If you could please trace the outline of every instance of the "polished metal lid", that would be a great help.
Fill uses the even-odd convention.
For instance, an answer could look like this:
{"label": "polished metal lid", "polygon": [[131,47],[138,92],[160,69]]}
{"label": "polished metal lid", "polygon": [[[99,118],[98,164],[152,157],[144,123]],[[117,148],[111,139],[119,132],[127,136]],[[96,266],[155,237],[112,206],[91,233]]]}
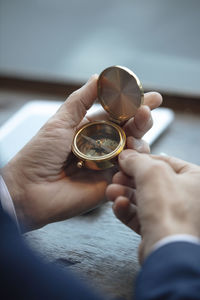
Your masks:
{"label": "polished metal lid", "polygon": [[125,67],[117,66],[113,66],[106,69],[99,75],[98,84],[98,98],[101,103],[103,107],[109,114],[112,119],[121,122],[125,121],[129,119],[135,115],[137,110],[143,102],[144,95],[141,83],[137,77],[132,71]]}

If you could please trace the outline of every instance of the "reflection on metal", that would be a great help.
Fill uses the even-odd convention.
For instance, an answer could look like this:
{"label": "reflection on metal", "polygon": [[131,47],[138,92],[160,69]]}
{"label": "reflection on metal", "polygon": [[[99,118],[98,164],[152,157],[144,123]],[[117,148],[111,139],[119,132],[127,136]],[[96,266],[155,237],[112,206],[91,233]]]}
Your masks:
{"label": "reflection on metal", "polygon": [[137,110],[143,102],[144,95],[140,81],[137,77],[132,71],[127,68],[119,66],[114,66],[106,69],[100,74],[98,82],[98,97],[101,103],[104,108],[110,115],[114,120],[122,122],[129,119],[134,116]]}
{"label": "reflection on metal", "polygon": [[143,91],[139,80],[135,74],[127,68],[118,66],[114,66],[104,70],[100,75],[98,81],[98,97],[103,107],[109,114],[112,121],[99,121],[88,123],[80,128],[75,135],[72,146],[72,152],[78,157],[79,161],[76,166],[80,168],[84,166],[90,169],[100,170],[113,167],[117,160],[117,157],[125,147],[126,141],[126,135],[122,128],[118,125],[116,123],[120,124],[134,116],[136,114],[137,110],[143,102]]}

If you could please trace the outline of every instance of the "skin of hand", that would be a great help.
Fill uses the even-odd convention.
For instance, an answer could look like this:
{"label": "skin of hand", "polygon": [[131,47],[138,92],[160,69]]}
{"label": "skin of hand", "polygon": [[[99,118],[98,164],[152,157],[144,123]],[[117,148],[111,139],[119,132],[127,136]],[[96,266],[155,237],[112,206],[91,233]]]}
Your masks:
{"label": "skin of hand", "polygon": [[115,174],[113,178],[113,183],[107,187],[106,193],[109,200],[114,201],[113,208],[115,215],[125,224],[142,236],[142,241],[139,248],[139,259],[141,263],[150,252],[153,245],[161,239],[167,236],[175,234],[189,234],[200,237],[200,166],[195,165],[173,157],[163,156],[158,156],[138,153],[133,150],[124,150],[119,156],[119,163],[121,171]]}
{"label": "skin of hand", "polygon": [[[93,75],[87,83],[80,89],[72,93],[55,114],[47,122],[31,140],[24,147],[1,171],[2,175],[10,193],[14,204],[19,223],[26,226],[25,230],[32,230],[43,226],[49,223],[66,219],[78,215],[95,207],[105,200],[105,190],[113,175],[113,170],[101,171],[94,171],[87,169],[78,169],[76,165],[76,161],[71,152],[71,147],[74,135],[77,129],[85,123],[96,119],[97,116],[90,115],[89,109],[97,97],[97,83],[98,75]],[[139,151],[148,152],[150,148],[140,139],[152,125],[150,109],[156,108],[162,101],[161,96],[157,93],[148,93],[145,97],[145,105],[139,109],[135,119],[130,120],[123,126],[128,136],[128,147],[136,149]],[[101,117],[107,118],[107,116],[100,113]]]}

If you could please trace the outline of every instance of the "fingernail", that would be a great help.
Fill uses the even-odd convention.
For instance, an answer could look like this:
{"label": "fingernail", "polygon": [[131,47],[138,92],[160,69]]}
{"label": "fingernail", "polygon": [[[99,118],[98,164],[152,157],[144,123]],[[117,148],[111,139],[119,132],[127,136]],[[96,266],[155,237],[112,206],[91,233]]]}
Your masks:
{"label": "fingernail", "polygon": [[119,159],[122,160],[128,158],[130,156],[132,156],[137,153],[137,152],[133,150],[127,150],[129,149],[122,151],[119,156]]}
{"label": "fingernail", "polygon": [[86,83],[87,84],[94,80],[94,79],[98,77],[98,74],[93,74],[88,80]]}
{"label": "fingernail", "polygon": [[143,107],[144,108],[150,112],[151,111],[149,107],[149,106],[144,104]]}
{"label": "fingernail", "polygon": [[167,156],[169,155],[163,152],[162,153],[161,151],[160,156]]}

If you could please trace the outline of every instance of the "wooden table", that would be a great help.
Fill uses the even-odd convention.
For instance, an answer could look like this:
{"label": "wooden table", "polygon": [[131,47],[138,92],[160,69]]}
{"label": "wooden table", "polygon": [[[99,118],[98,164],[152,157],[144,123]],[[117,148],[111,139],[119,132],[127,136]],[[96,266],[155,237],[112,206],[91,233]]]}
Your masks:
{"label": "wooden table", "polygon": [[[137,257],[137,249],[140,241],[140,237],[122,224],[115,218],[112,212],[111,205],[112,204],[108,203],[85,215],[61,222],[49,225],[39,230],[36,230],[25,235],[28,242],[44,259],[57,263],[62,268],[69,268],[76,272],[83,278],[89,279],[91,285],[112,296],[130,299],[133,293],[133,283],[139,267]],[[179,157],[200,165],[200,114],[185,110],[175,110],[175,120],[169,128],[156,142],[152,148],[152,152],[157,154],[162,152]],[[1,106],[0,121],[1,124],[17,109],[28,100],[37,99],[53,99],[64,100],[64,93],[54,93],[46,91],[37,91],[31,88],[28,89],[4,86],[0,91],[0,108]]]}

